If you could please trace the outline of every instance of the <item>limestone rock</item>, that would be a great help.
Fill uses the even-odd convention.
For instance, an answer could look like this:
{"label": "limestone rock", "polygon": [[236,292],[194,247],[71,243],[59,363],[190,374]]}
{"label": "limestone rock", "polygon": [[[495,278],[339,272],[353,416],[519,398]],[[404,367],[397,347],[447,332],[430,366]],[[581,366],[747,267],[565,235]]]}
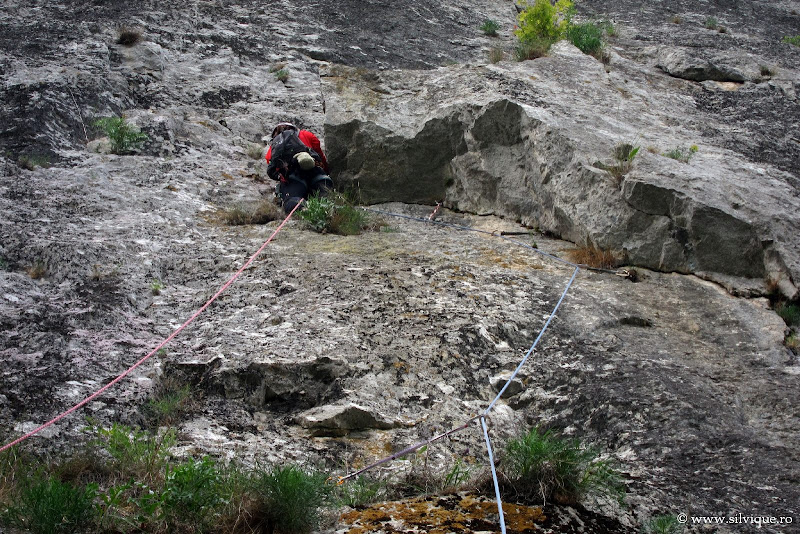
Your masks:
{"label": "limestone rock", "polygon": [[[504,215],[578,243],[588,242],[624,253],[630,263],[658,270],[701,273],[746,293],[764,290],[763,279],[784,280],[786,295],[795,295],[800,274],[800,246],[798,197],[792,176],[778,168],[753,163],[719,147],[701,143],[701,132],[667,127],[675,114],[695,114],[693,106],[643,84],[645,80],[621,79],[614,71],[607,73],[599,62],[566,43],[557,43],[547,58],[515,64],[451,67],[421,72],[367,72],[338,66],[322,71],[327,109],[325,128],[335,179],[345,187],[357,187],[366,200],[376,202],[392,199],[428,203],[443,200],[447,206],[476,213]],[[664,148],[702,144],[687,164],[640,149],[630,172],[617,182],[599,161],[613,162],[615,145],[625,142]]]}
{"label": "limestone rock", "polygon": [[324,435],[333,436],[341,436],[355,430],[381,429],[385,430],[395,427],[394,423],[375,410],[352,403],[342,405],[331,405],[317,407],[302,413],[297,418],[298,424],[312,431],[313,435],[320,436]]}

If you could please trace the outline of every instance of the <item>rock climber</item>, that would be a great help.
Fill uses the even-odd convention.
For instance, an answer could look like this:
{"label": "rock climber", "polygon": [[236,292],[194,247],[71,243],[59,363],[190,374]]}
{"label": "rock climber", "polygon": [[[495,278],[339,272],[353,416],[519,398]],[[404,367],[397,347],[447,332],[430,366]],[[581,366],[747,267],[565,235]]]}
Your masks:
{"label": "rock climber", "polygon": [[276,193],[282,204],[286,213],[291,212],[298,203],[314,194],[325,196],[334,186],[329,174],[329,167],[317,136],[308,130],[300,129],[288,122],[281,122],[273,128],[265,158],[268,165],[267,172],[269,177],[279,182],[276,188]]}

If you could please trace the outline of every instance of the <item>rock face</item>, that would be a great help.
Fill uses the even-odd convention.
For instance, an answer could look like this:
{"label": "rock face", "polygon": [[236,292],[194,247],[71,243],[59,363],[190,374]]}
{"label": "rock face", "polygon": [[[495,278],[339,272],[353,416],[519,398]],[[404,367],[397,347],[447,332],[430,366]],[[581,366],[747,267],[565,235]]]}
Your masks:
{"label": "rock face", "polygon": [[[711,116],[700,119],[691,100],[677,97],[672,81],[614,54],[610,69],[563,41],[554,46],[549,57],[521,63],[441,68],[435,71],[368,72],[336,66],[322,72],[326,100],[326,137],[338,181],[357,187],[366,199],[379,202],[391,199],[423,203],[441,202],[459,210],[506,216],[573,241],[623,251],[630,262],[658,270],[698,273],[744,292],[755,290],[767,279],[783,280],[786,293],[793,297],[800,269],[798,236],[800,205],[796,176],[771,165],[753,162],[719,146],[688,124],[720,120]],[[623,142],[641,146],[630,172],[616,178],[605,169],[614,165],[614,148]],[[660,154],[681,146],[690,160],[684,163]],[[783,74],[790,83],[797,83],[797,72]]]}
{"label": "rock face", "polygon": [[[79,402],[153,349],[225,283],[277,226],[224,226],[219,212],[271,196],[275,184],[266,178],[260,138],[282,119],[321,132],[339,184],[359,186],[361,194],[392,213],[426,219],[435,200],[462,211],[441,209],[439,221],[495,233],[528,231],[519,221],[548,231],[518,238],[528,248],[494,237],[382,214],[385,230],[347,237],[316,234],[293,220],[235,284],[165,349],[74,417],[65,418],[23,446],[48,456],[80,449],[85,414],[102,423],[138,423],[156,384],[189,385],[196,407],[177,422],[180,454],[255,462],[299,462],[325,466],[336,474],[383,458],[463,423],[485,409],[532,343],[565,287],[573,269],[533,252],[529,246],[560,257],[575,246],[552,235],[627,251],[630,259],[660,271],[641,270],[638,283],[610,274],[581,270],[535,353],[489,416],[489,427],[501,464],[503,442],[531,425],[553,428],[596,446],[623,471],[628,507],[590,498],[579,508],[545,506],[541,525],[557,532],[639,532],[645,519],[659,514],[799,516],[800,363],[783,343],[787,327],[763,298],[741,298],[698,276],[659,271],[693,272],[746,294],[773,275],[789,296],[798,282],[796,50],[779,38],[795,32],[797,17],[786,2],[580,2],[579,16],[608,13],[620,28],[606,66],[563,43],[535,62],[485,64],[488,48],[513,46],[514,5],[505,1],[328,1],[301,6],[291,2],[47,2],[6,0],[0,15],[0,434],[4,443]],[[384,465],[377,474],[394,480],[416,470],[444,477],[457,461],[478,476],[488,467],[482,433],[474,424],[419,453]],[[142,146],[124,155],[108,154],[94,119],[120,113],[149,136]],[[454,518],[468,515],[474,530],[498,529],[491,501],[448,498],[435,502]],[[629,171],[618,183],[607,170],[620,141],[642,146]],[[429,506],[412,500],[388,505],[398,516],[380,527],[405,532],[431,530],[429,522],[397,523],[409,509]],[[140,41],[130,48],[116,43],[120,24],[140,31]],[[701,9],[715,9],[726,34],[703,28]],[[672,148],[699,146],[687,164],[659,155]],[[485,37],[476,28],[485,17],[501,22],[500,38]],[[356,510],[334,528],[344,533],[368,523]],[[757,80],[753,65],[763,62],[775,71]]]}

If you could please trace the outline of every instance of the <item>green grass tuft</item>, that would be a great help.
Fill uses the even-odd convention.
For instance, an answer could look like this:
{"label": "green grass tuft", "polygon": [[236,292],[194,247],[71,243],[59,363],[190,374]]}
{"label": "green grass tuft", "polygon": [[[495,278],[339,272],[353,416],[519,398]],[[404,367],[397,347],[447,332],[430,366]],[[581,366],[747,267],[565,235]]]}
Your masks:
{"label": "green grass tuft", "polygon": [[141,144],[147,140],[148,136],[140,131],[134,126],[127,123],[124,117],[106,117],[95,120],[93,124],[102,130],[109,139],[111,144],[111,149],[114,154],[128,154],[139,148]]}
{"label": "green grass tuft", "polygon": [[578,48],[585,54],[600,58],[605,45],[604,40],[604,27],[600,24],[593,22],[589,22],[580,24],[569,25],[566,32],[567,38]]}
{"label": "green grass tuft", "polygon": [[785,36],[783,37],[781,42],[789,44],[800,47],[800,35],[795,35],[797,36]]}
{"label": "green grass tuft", "polygon": [[780,302],[775,306],[775,310],[788,326],[800,326],[800,304],[787,302]]}
{"label": "green grass tuft", "polygon": [[593,493],[613,495],[621,499],[624,493],[619,474],[612,468],[609,461],[599,459],[599,453],[594,449],[583,445],[578,440],[561,438],[551,431],[542,432],[536,427],[520,437],[510,440],[506,447],[503,463],[506,474],[520,494],[527,498],[545,501],[555,500],[560,503],[575,503],[587,494]]}
{"label": "green grass tuft", "polygon": [[30,479],[20,482],[19,494],[14,505],[9,506],[0,518],[3,523],[38,534],[70,534],[84,530],[91,524],[95,516],[94,500],[97,494],[97,486],[93,484],[81,488],[62,482],[56,478],[37,474]]}
{"label": "green grass tuft", "polygon": [[651,518],[648,522],[643,525],[643,534],[677,534],[683,531],[684,527],[677,520],[676,516],[670,515],[662,515]]}
{"label": "green grass tuft", "polygon": [[329,491],[325,484],[326,474],[308,470],[292,465],[276,466],[266,470],[259,470],[254,474],[251,484],[251,494],[255,501],[251,515],[259,520],[261,528],[268,532],[276,531],[288,534],[298,534],[311,532],[317,529],[321,520],[320,509],[326,501]]}
{"label": "green grass tuft", "polygon": [[481,31],[488,36],[497,36],[500,25],[498,22],[491,19],[485,19],[480,28]]}

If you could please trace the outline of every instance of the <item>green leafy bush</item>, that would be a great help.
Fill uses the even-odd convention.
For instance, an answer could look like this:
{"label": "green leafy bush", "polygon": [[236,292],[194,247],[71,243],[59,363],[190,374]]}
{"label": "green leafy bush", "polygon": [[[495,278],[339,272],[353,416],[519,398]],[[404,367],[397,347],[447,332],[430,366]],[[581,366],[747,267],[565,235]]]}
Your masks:
{"label": "green leafy bush", "polygon": [[290,464],[289,466],[276,466],[266,470],[260,469],[253,475],[251,490],[256,505],[251,512],[261,523],[260,528],[267,532],[277,531],[288,534],[296,534],[312,532],[318,527],[321,520],[320,509],[326,501],[329,490],[325,484],[326,474],[307,470]]}
{"label": "green leafy bush", "polygon": [[342,235],[356,235],[373,226],[367,213],[354,206],[341,195],[330,195],[325,197],[313,196],[306,201],[304,207],[299,216],[310,228],[321,233],[332,233]]}
{"label": "green leafy bush", "polygon": [[558,0],[554,5],[548,0],[535,0],[534,4],[524,3],[525,8],[520,13],[518,17],[518,26],[514,33],[522,43],[540,41],[553,43],[565,36],[569,23],[569,19],[574,8],[571,0]]}
{"label": "green leafy bush", "polygon": [[480,28],[486,35],[491,36],[497,36],[497,32],[501,26],[498,22],[491,19],[485,19]]}
{"label": "green leafy bush", "polygon": [[780,302],[775,306],[775,310],[788,326],[800,326],[800,304],[785,302]]}
{"label": "green leafy bush", "polygon": [[161,503],[164,515],[169,525],[193,523],[196,530],[206,530],[211,517],[217,508],[227,501],[221,494],[222,476],[214,463],[208,456],[199,461],[191,459],[170,469],[166,477]]}
{"label": "green leafy bush", "polygon": [[624,494],[619,475],[611,466],[609,460],[598,460],[599,454],[595,449],[582,445],[580,441],[560,438],[551,431],[542,432],[536,427],[520,437],[510,440],[506,446],[504,460],[505,472],[516,488],[524,497],[533,499],[552,500],[563,503],[574,503],[588,493],[610,494],[621,498]]}
{"label": "green leafy bush", "polygon": [[116,154],[127,154],[138,148],[142,143],[148,139],[147,135],[143,133],[133,126],[128,124],[123,117],[106,117],[95,120],[94,125],[102,130],[110,140],[112,152]]}
{"label": "green leafy bush", "polygon": [[50,476],[36,475],[31,480],[23,482],[16,500],[2,515],[2,521],[12,526],[28,530],[36,534],[55,534],[62,533],[69,534],[83,530],[91,524],[95,516],[94,500],[97,494],[97,486],[93,484],[83,487],[76,487]]}
{"label": "green leafy bush", "polygon": [[704,23],[705,28],[713,30],[716,30],[718,27],[718,21],[715,17],[711,16],[707,17]]}
{"label": "green leafy bush", "polygon": [[785,43],[800,47],[800,35],[796,35],[798,36],[785,36],[782,38],[782,42]]}

